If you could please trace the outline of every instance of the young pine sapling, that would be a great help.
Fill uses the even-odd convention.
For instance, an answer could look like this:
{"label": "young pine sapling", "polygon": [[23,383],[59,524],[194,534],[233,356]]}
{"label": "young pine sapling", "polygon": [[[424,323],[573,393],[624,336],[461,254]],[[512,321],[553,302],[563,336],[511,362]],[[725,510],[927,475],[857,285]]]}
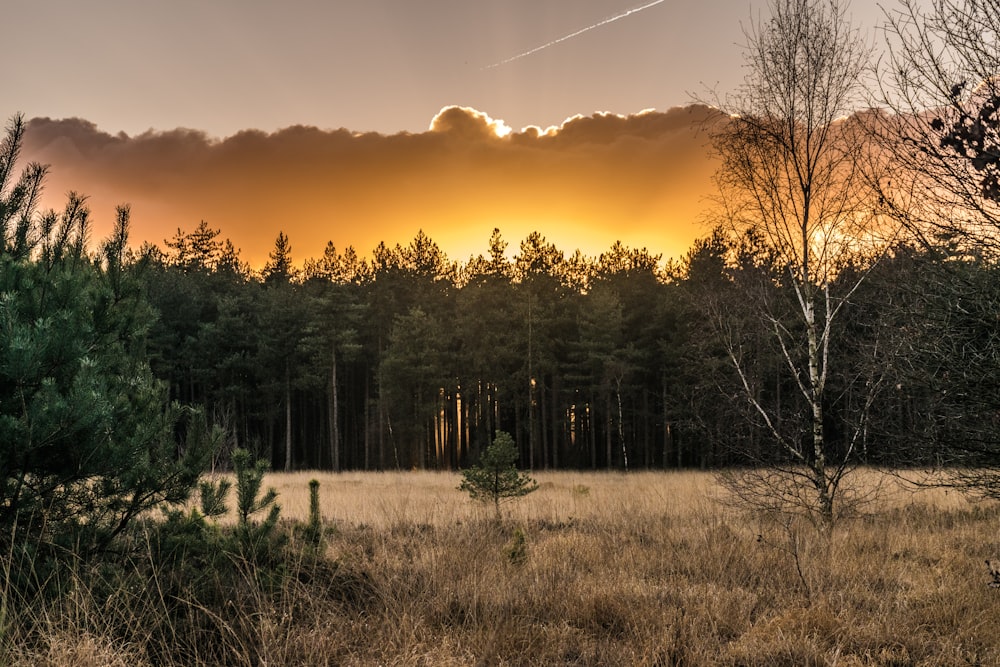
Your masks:
{"label": "young pine sapling", "polygon": [[500,504],[501,500],[518,498],[536,490],[539,484],[528,475],[520,472],[516,468],[519,453],[510,434],[500,431],[482,455],[479,464],[462,471],[463,480],[458,489],[468,493],[473,500],[494,503],[498,518],[500,514]]}

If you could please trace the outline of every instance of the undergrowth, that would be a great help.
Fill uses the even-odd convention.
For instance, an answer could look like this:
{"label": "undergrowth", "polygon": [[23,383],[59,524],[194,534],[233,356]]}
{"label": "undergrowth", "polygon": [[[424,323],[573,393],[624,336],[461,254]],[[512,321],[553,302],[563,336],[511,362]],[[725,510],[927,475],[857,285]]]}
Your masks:
{"label": "undergrowth", "polygon": [[[809,524],[735,513],[703,500],[704,486],[679,486],[671,474],[622,476],[540,474],[541,487],[520,512],[499,522],[488,512],[432,517],[403,511],[388,497],[383,521],[352,522],[311,511],[275,522],[265,546],[242,549],[237,523],[217,522],[191,510],[148,519],[132,533],[119,559],[91,567],[65,565],[29,594],[0,586],[0,664],[9,665],[584,665],[983,665],[1000,663],[1000,618],[994,613],[1000,592],[989,587],[983,559],[998,556],[996,505],[958,502],[937,492],[901,497],[870,515],[839,523],[832,533],[819,534]],[[437,494],[454,480],[414,475],[408,494]],[[324,489],[335,489],[339,477],[324,477]],[[365,478],[351,492],[365,495]],[[456,507],[467,501],[454,490]]]}

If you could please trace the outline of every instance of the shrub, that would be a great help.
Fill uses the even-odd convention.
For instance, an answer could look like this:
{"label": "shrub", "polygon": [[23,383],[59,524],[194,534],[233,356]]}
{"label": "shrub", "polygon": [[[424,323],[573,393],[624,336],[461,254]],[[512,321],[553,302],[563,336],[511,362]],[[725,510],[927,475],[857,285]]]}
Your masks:
{"label": "shrub", "polygon": [[531,477],[518,471],[516,465],[518,454],[514,441],[507,432],[497,432],[492,444],[483,453],[480,463],[462,472],[463,480],[458,488],[468,493],[473,500],[494,503],[499,518],[500,514],[500,501],[522,497],[536,490],[539,485]]}
{"label": "shrub", "polygon": [[91,224],[84,198],[72,193],[62,214],[34,210],[47,169],[29,164],[15,182],[12,177],[24,129],[22,117],[14,117],[0,146],[0,477],[0,554],[21,552],[34,568],[46,567],[46,561],[94,558],[107,552],[132,523],[153,507],[186,502],[217,440],[198,414],[169,403],[166,386],[153,377],[146,353],[146,333],[154,317],[139,280],[145,262],[128,251],[129,209],[120,206],[112,235],[93,254],[86,246]]}

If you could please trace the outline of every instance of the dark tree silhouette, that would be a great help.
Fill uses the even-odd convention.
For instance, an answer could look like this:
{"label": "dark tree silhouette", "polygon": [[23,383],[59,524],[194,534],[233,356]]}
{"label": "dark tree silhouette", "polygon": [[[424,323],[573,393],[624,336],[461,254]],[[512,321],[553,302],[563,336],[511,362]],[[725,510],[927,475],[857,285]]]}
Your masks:
{"label": "dark tree silhouette", "polygon": [[889,53],[881,102],[895,113],[882,119],[883,152],[892,159],[892,175],[881,182],[884,200],[924,243],[950,242],[994,255],[1000,250],[997,233],[1000,228],[1000,17],[996,2],[989,0],[938,0],[927,7],[912,0],[900,0],[896,9],[886,11]]}

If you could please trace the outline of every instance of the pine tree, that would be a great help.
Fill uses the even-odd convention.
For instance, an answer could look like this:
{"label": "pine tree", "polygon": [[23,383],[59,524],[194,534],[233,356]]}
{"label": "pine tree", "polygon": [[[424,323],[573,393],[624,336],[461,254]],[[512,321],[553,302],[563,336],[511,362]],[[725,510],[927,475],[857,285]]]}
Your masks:
{"label": "pine tree", "polygon": [[519,472],[516,467],[518,453],[513,440],[509,434],[501,431],[496,436],[491,444],[482,455],[480,463],[462,472],[463,480],[458,489],[468,493],[473,500],[493,503],[499,519],[500,513],[500,504],[502,500],[522,497],[536,490],[539,484],[528,475]]}
{"label": "pine tree", "polygon": [[[20,119],[15,119],[0,150],[0,216],[4,232],[0,244],[0,541],[3,554],[15,547],[33,551],[28,560],[50,554],[73,553],[83,557],[103,552],[137,517],[159,504],[185,502],[203,470],[214,443],[197,419],[183,419],[186,413],[167,401],[166,388],[154,378],[145,353],[146,332],[153,317],[137,276],[143,266],[128,253],[129,208],[120,207],[113,234],[94,256],[86,251],[90,215],[84,199],[71,193],[63,215],[35,213],[33,188],[40,187],[42,171],[30,165],[16,184],[8,180],[18,152]],[[187,443],[179,446],[175,433],[187,431]]]}
{"label": "pine tree", "polygon": [[286,284],[294,280],[298,276],[292,261],[292,250],[289,239],[283,232],[279,232],[274,248],[269,254],[269,259],[263,270],[263,276],[265,284]]}
{"label": "pine tree", "polygon": [[[263,479],[269,467],[268,461],[261,459],[254,461],[249,451],[242,449],[233,451],[232,460],[236,483],[237,505],[236,503],[237,521],[235,536],[241,555],[251,563],[259,564],[273,552],[276,538],[275,531],[280,515],[280,507],[276,502],[278,494],[274,488],[270,487],[262,494]],[[267,514],[263,521],[256,521],[253,516],[266,510]]]}

